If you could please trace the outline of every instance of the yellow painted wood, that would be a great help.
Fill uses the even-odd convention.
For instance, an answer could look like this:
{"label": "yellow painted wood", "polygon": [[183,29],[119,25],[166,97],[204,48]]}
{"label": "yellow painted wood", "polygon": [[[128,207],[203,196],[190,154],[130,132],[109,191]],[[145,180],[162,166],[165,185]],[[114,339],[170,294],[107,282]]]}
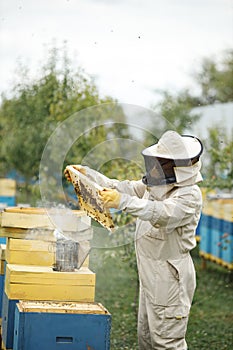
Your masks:
{"label": "yellow painted wood", "polygon": [[205,259],[208,260],[212,261],[224,267],[225,267],[230,270],[233,270],[233,263],[230,263],[226,262],[223,260],[212,255],[213,254],[208,254],[204,252],[200,251],[199,255]]}
{"label": "yellow painted wood", "polygon": [[[4,271],[4,263],[5,259],[9,264],[32,265],[47,266],[52,266],[55,262],[55,242],[44,241],[40,240],[16,239],[12,238],[8,238],[7,243],[3,252],[4,256],[4,260],[2,264],[2,271]],[[79,247],[78,255],[80,258],[82,263],[83,259],[81,255],[82,251],[81,250],[83,246],[90,247],[89,241],[82,241]],[[82,266],[87,267],[89,266],[89,257],[88,255],[82,265]],[[0,249],[0,259],[1,257],[1,247]]]}
{"label": "yellow painted wood", "polygon": [[52,267],[46,266],[39,266],[21,265],[17,265],[7,264],[6,275],[9,275],[11,278],[11,282],[14,281],[14,278],[17,278],[23,282],[24,282],[26,278],[30,281],[30,278],[37,278],[38,284],[43,283],[40,281],[45,281],[44,283],[50,284],[54,283],[51,281],[55,280],[55,281],[59,280],[65,284],[65,283],[69,284],[69,281],[73,281],[75,285],[76,284],[80,284],[80,280],[85,282],[89,277],[93,283],[95,279],[95,273],[83,266],[80,270],[76,270],[72,272],[63,272],[53,271]]}
{"label": "yellow painted wood", "polygon": [[224,203],[224,210],[223,219],[227,221],[233,222],[233,201],[230,203]]}
{"label": "yellow painted wood", "polygon": [[12,179],[0,179],[0,196],[11,196],[9,197],[15,196],[16,192],[16,181]]}
{"label": "yellow painted wood", "polygon": [[2,340],[1,348],[2,350],[6,350],[6,348]]}
{"label": "yellow painted wood", "polygon": [[204,204],[202,212],[206,215],[212,216],[219,219],[222,219],[233,222],[233,199],[214,199],[212,200],[208,200],[204,201]]}
{"label": "yellow painted wood", "polygon": [[0,275],[4,275],[5,271],[5,257],[6,245],[4,244],[0,244]]}
{"label": "yellow painted wood", "polygon": [[72,286],[64,285],[66,286],[47,285],[19,284],[11,283],[5,285],[5,291],[9,299],[38,300],[65,301],[94,302],[95,296],[95,286]]}
{"label": "yellow painted wood", "polygon": [[1,260],[0,263],[0,275],[4,275],[5,273],[5,260]]}
{"label": "yellow painted wood", "polygon": [[63,272],[53,271],[52,267],[44,266],[17,265],[7,264],[6,271],[6,283],[18,283],[27,284],[48,285],[52,285],[59,286],[57,285],[70,286],[72,285],[77,286],[82,286],[95,285],[95,273],[94,273],[86,267],[83,267],[73,272]]}
{"label": "yellow painted wood", "polygon": [[54,230],[59,224],[59,228],[63,231],[77,232],[80,228],[87,227],[91,225],[91,219],[86,215],[84,211],[77,210],[75,211],[70,211],[66,209],[56,209],[34,208],[21,208],[16,207],[12,208],[7,208],[2,212],[1,225],[3,227],[30,228],[41,228],[50,230]]}
{"label": "yellow painted wood", "polygon": [[52,266],[55,262],[55,255],[53,251],[53,246],[51,242],[47,242],[38,240],[32,240],[16,239],[10,238],[7,240],[6,251],[6,259],[7,263],[13,264],[30,265]]}
{"label": "yellow painted wood", "polygon": [[61,272],[53,271],[51,267],[37,266],[27,266],[7,264],[6,270],[5,291],[9,299],[37,300],[64,301],[89,302],[94,302],[95,292],[95,274],[87,268],[84,267],[77,271],[73,272]]}
{"label": "yellow painted wood", "polygon": [[37,252],[33,251],[29,252],[23,251],[7,251],[6,254],[6,259],[7,263],[11,264],[15,264],[26,265],[26,264],[31,265],[48,266],[52,266],[55,262],[55,256],[53,253],[47,252]]}
{"label": "yellow painted wood", "polygon": [[0,227],[0,237],[14,238],[17,239],[42,240],[46,241],[53,242],[57,239],[54,235],[54,229],[52,230],[38,229],[29,230],[31,229],[14,228],[10,227]]}
{"label": "yellow painted wood", "polygon": [[18,309],[22,312],[33,312],[54,313],[58,313],[81,314],[109,314],[108,310],[100,303],[94,303],[60,302],[54,302],[48,301],[50,302],[32,301],[20,301],[17,305]]}
{"label": "yellow painted wood", "polygon": [[12,349],[7,349],[5,346],[3,341],[2,340],[1,346],[1,350],[14,350]]}
{"label": "yellow painted wood", "polygon": [[18,251],[22,251],[39,252],[37,251],[43,252],[47,252],[52,250],[53,246],[48,242],[40,240],[15,239],[9,238],[11,239],[8,239],[6,247],[6,254],[8,250],[14,251],[14,250]]}
{"label": "yellow painted wood", "polygon": [[6,270],[5,291],[9,299],[38,300],[44,300],[93,302],[95,295],[95,274],[87,268],[84,267],[77,271],[73,272],[57,272],[52,270],[52,268],[41,266],[24,266],[8,264]]}
{"label": "yellow painted wood", "polygon": [[0,244],[0,252],[1,260],[5,260],[5,254],[6,248],[6,244]]}

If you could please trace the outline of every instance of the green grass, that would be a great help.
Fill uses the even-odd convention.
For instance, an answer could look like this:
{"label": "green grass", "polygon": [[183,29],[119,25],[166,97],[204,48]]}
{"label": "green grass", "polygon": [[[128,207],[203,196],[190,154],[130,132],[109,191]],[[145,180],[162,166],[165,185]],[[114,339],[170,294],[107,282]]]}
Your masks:
{"label": "green grass", "polygon": [[[186,338],[189,346],[189,350],[229,350],[233,349],[233,295],[232,291],[233,287],[232,276],[227,270],[212,263],[208,263],[206,271],[201,269],[201,260],[198,255],[198,247],[192,252],[197,273],[197,287],[190,316],[188,330]],[[137,284],[137,273],[129,264],[128,259],[123,259],[119,249],[107,250],[96,249],[91,252],[91,267],[96,273],[96,301],[100,302],[109,310],[112,315],[111,350],[122,350],[124,349],[137,350],[137,309],[138,305]]]}

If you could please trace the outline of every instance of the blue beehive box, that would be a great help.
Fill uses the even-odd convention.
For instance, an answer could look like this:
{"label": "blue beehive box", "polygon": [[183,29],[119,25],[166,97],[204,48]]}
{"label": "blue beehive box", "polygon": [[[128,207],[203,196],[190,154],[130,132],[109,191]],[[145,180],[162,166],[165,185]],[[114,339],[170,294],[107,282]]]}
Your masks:
{"label": "blue beehive box", "polygon": [[6,205],[8,207],[15,206],[16,204],[16,197],[14,196],[0,196],[0,203],[2,203]]}
{"label": "blue beehive box", "polygon": [[211,250],[211,216],[204,214],[203,215],[202,213],[201,218],[199,226],[200,225],[199,231],[200,229],[200,238],[201,236],[200,245],[200,250],[205,253],[210,254]]}
{"label": "blue beehive box", "polygon": [[222,252],[221,242],[221,238],[223,231],[223,220],[218,218],[212,217],[211,224],[211,254],[212,256],[217,258],[221,258]]}
{"label": "blue beehive box", "polygon": [[0,237],[0,244],[6,244],[6,238],[4,237]]}
{"label": "blue beehive box", "polygon": [[4,287],[4,275],[0,275],[0,318],[2,318],[2,302]]}
{"label": "blue beehive box", "polygon": [[228,263],[233,263],[233,222],[228,221],[224,220],[223,223],[223,233],[221,239],[222,257],[223,260]]}
{"label": "blue beehive box", "polygon": [[5,273],[5,248],[6,248],[4,244],[0,244],[0,318],[2,318],[2,301],[4,289],[4,284],[5,276],[4,271]]}
{"label": "blue beehive box", "polygon": [[111,315],[101,304],[95,303],[74,303],[44,302],[24,302],[20,301],[16,306],[15,311],[14,341],[13,350],[36,350],[40,349],[47,350],[93,350],[110,350],[110,344]]}
{"label": "blue beehive box", "polygon": [[196,231],[196,238],[198,242],[200,239],[200,231],[201,223],[202,215],[201,213],[200,219],[197,226]]}
{"label": "blue beehive box", "polygon": [[8,298],[5,292],[3,292],[2,301],[2,340],[4,345],[6,349],[13,349],[14,324],[15,308],[17,301],[19,300],[12,300]]}

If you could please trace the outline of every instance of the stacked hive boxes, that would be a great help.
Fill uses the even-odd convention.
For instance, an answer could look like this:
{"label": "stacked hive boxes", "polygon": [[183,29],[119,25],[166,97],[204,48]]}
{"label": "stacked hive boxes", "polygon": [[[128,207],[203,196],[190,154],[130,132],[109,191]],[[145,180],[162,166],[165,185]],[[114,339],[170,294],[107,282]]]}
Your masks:
{"label": "stacked hive boxes", "polygon": [[[16,306],[14,338],[14,349],[35,350],[41,349],[46,350],[60,349],[69,350],[83,350],[105,350],[109,349],[109,342],[111,318],[107,310],[100,303],[66,303],[24,302],[20,301]],[[38,337],[38,329],[40,333],[39,343],[35,341]]]}
{"label": "stacked hive boxes", "polygon": [[207,201],[204,207],[200,223],[200,232],[201,236],[200,249],[200,255],[205,259],[213,261],[232,270],[233,268],[233,200],[227,199],[216,199]]}
{"label": "stacked hive boxes", "polygon": [[[32,344],[25,338],[21,338],[22,328],[28,322],[32,327],[32,319],[37,324],[46,318],[54,321],[50,326],[43,329],[46,334],[38,334],[38,339],[33,340],[40,348],[53,350],[61,347],[62,338],[66,344],[69,338],[69,349],[76,349],[81,337],[85,343],[90,342],[95,349],[108,349],[109,339],[104,335],[101,340],[106,343],[98,347],[95,346],[94,339],[85,339],[80,327],[82,322],[80,308],[84,314],[89,311],[88,305],[94,305],[95,293],[95,275],[88,267],[88,254],[90,247],[89,241],[92,236],[90,218],[82,211],[72,211],[72,217],[67,218],[67,213],[56,211],[55,216],[63,227],[59,226],[65,235],[79,240],[79,255],[81,268],[70,272],[64,272],[54,271],[55,257],[54,248],[57,240],[54,234],[55,225],[45,209],[29,208],[11,208],[3,211],[1,221],[1,235],[7,236],[6,253],[5,284],[2,303],[2,345],[4,349],[24,350],[33,350]],[[51,326],[54,332],[60,328],[59,322],[67,330],[55,337],[51,330]],[[30,309],[22,307],[27,302],[36,304],[39,308]],[[110,326],[110,315],[104,311],[105,322]],[[45,301],[50,312],[42,312],[37,310],[46,310],[42,305]],[[72,308],[63,303],[71,303],[76,312],[71,312]],[[104,315],[100,306],[99,313],[96,311],[95,315]],[[49,344],[41,343],[42,339],[49,339]],[[56,303],[56,310],[49,306]],[[92,328],[92,322],[95,322],[90,318],[90,328]],[[63,339],[64,334],[72,334],[67,336]],[[76,328],[77,334],[73,334]],[[26,334],[27,329],[22,333]],[[24,304],[20,304],[21,299]],[[15,312],[17,321],[15,322]],[[61,218],[65,215],[64,220]],[[54,342],[57,337],[58,341]]]}

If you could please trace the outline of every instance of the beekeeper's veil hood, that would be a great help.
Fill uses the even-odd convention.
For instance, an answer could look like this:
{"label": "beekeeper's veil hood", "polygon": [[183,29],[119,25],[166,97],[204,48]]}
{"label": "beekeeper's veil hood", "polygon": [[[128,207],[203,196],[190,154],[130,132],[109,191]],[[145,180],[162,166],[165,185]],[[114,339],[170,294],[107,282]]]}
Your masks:
{"label": "beekeeper's veil hood", "polygon": [[155,186],[175,183],[177,187],[196,183],[203,180],[200,171],[201,163],[199,158],[203,151],[203,146],[200,140],[194,136],[186,135],[180,135],[174,131],[167,131],[162,136],[157,143],[143,150],[142,154],[144,158],[146,169],[146,174],[141,181],[149,186]]}

